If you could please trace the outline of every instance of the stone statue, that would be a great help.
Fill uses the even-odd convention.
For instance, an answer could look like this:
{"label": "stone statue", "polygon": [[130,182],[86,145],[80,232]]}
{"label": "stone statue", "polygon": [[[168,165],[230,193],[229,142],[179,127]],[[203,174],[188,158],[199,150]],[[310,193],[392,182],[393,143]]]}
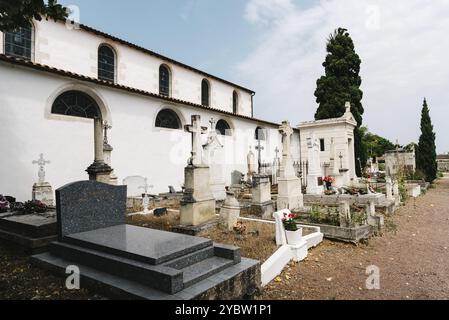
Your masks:
{"label": "stone statue", "polygon": [[248,182],[250,183],[254,174],[255,172],[256,174],[255,156],[253,152],[251,146],[249,152],[247,156],[248,174],[247,172]]}

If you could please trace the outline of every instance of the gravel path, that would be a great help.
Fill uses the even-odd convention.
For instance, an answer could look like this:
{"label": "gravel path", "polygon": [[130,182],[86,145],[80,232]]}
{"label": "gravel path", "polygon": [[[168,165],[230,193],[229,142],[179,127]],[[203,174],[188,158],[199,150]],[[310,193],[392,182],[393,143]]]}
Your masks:
{"label": "gravel path", "polygon": [[[306,261],[290,266],[280,277],[281,282],[272,282],[263,293],[260,299],[305,299],[309,300],[320,299],[382,299],[386,300],[409,299],[449,299],[449,175],[437,182],[436,188],[430,189],[426,194],[415,200],[411,199],[390,218],[386,222],[386,230],[383,236],[371,239],[368,244],[356,246],[325,241],[317,248],[311,251]],[[376,265],[380,270],[380,290],[366,290],[366,267]]]}

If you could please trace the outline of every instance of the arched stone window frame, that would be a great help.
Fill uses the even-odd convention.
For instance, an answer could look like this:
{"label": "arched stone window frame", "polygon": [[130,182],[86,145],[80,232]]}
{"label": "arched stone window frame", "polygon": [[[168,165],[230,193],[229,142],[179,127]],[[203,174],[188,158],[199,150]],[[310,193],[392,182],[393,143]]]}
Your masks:
{"label": "arched stone window frame", "polygon": [[[203,78],[201,82],[201,104],[204,106],[210,107],[211,105],[211,83],[207,78]],[[204,99],[204,85],[207,85],[207,99],[205,102]]]}
{"label": "arched stone window frame", "polygon": [[[185,118],[183,114],[176,105],[172,104],[162,104],[154,113],[152,125],[152,130],[155,132],[165,131],[172,132],[184,132],[184,127],[186,123],[186,122]],[[179,120],[180,124],[180,129],[173,129],[161,127],[157,127],[156,124],[157,117],[161,111],[165,110],[166,109],[167,109],[175,113],[177,116]]]}
{"label": "arched stone window frame", "polygon": [[[117,50],[111,45],[107,43],[102,43],[98,46],[97,55],[97,76],[99,80],[101,80],[115,83],[117,82],[118,58]],[[113,79],[109,78],[102,78],[100,75],[100,70],[101,72],[100,65],[100,49],[104,47],[110,49],[114,57],[114,63],[113,67],[114,67],[113,75]]]}
{"label": "arched stone window frame", "polygon": [[[260,141],[267,141],[267,130],[264,128],[260,126],[257,126],[255,130],[255,132],[254,137],[256,141],[258,141],[260,137]],[[260,135],[260,134],[262,134],[261,138]]]}
{"label": "arched stone window frame", "polygon": [[[181,120],[178,115],[177,112],[170,108],[164,108],[160,110],[156,116],[154,126],[159,129],[177,130],[181,130],[183,129],[183,125]],[[166,114],[170,114],[170,115],[175,117],[176,118],[172,120],[175,120],[177,122],[177,126],[176,128],[172,127],[158,125],[158,119],[161,114],[165,112]]]}
{"label": "arched stone window frame", "polygon": [[107,104],[106,100],[99,92],[88,86],[80,84],[74,83],[68,83],[61,86],[56,90],[53,93],[47,100],[44,117],[50,120],[71,121],[91,123],[91,119],[57,114],[52,114],[52,108],[55,101],[59,96],[68,91],[80,91],[90,96],[96,103],[100,110],[101,114],[102,120],[107,122],[108,124],[113,125],[113,122],[110,110]]}
{"label": "arched stone window frame", "polygon": [[[229,137],[233,136],[233,132],[234,130],[232,124],[232,123],[229,119],[221,118],[216,122],[215,127],[215,129],[217,133],[218,134],[225,137]],[[226,124],[228,128],[229,126],[229,130],[227,130],[225,135],[223,135],[221,131],[218,131],[217,127],[218,127],[221,122],[227,123]]]}
{"label": "arched stone window frame", "polygon": [[236,89],[235,91],[234,89],[232,96],[232,111],[234,114],[238,114],[239,112],[240,95],[239,94]]}
{"label": "arched stone window frame", "polygon": [[[173,78],[173,74],[172,69],[168,64],[164,63],[163,63],[159,65],[158,76],[158,81],[159,95],[168,97],[172,97]],[[168,72],[168,88],[169,89],[165,90],[167,88],[163,88],[161,84],[162,82],[162,74],[161,72],[162,68],[166,68]]]}
{"label": "arched stone window frame", "polygon": [[[33,22],[29,22],[31,31],[30,48],[30,56],[28,57],[21,55],[12,54],[7,52],[7,38],[8,34],[10,34],[16,32],[17,30],[10,32],[3,32],[3,53],[6,55],[25,60],[34,62],[35,60],[36,35],[37,29],[34,23]],[[21,29],[23,28],[19,28],[17,29]]]}

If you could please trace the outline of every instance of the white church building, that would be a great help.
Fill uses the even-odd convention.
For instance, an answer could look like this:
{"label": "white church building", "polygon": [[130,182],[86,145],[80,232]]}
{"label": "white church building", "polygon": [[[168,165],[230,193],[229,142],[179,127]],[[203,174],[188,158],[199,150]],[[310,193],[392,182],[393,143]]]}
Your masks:
{"label": "white church building", "polygon": [[[83,25],[75,28],[62,22],[42,21],[16,31],[0,34],[0,144],[1,148],[0,179],[0,193],[16,197],[20,201],[31,200],[31,187],[37,180],[37,167],[33,163],[42,153],[51,163],[46,166],[46,180],[56,189],[68,183],[89,178],[86,169],[97,162],[105,160],[113,169],[119,184],[125,177],[138,175],[146,177],[154,187],[150,193],[167,192],[169,184],[179,190],[183,184],[185,167],[191,151],[191,135],[183,129],[190,123],[192,115],[200,115],[203,126],[216,131],[223,147],[215,151],[211,166],[216,166],[222,175],[226,185],[230,185],[233,171],[247,172],[247,155],[250,149],[254,151],[259,139],[263,147],[262,158],[263,162],[272,162],[275,157],[275,150],[282,148],[279,124],[254,118],[253,91],[151,51]],[[292,156],[294,161],[301,160],[299,130],[295,130],[292,140]],[[105,125],[110,128],[107,132],[107,141],[113,148],[110,159],[104,153],[103,138]],[[204,144],[208,138],[204,134]]]}

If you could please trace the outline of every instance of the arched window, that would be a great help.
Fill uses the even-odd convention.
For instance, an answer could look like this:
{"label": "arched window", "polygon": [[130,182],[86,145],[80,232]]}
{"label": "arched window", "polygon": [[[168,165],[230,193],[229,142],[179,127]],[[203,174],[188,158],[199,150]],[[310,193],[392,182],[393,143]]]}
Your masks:
{"label": "arched window", "polygon": [[98,50],[98,78],[101,80],[115,82],[115,69],[116,61],[115,54],[112,48],[106,45],[101,45]]}
{"label": "arched window", "polygon": [[202,97],[202,105],[205,106],[210,106],[210,86],[208,80],[204,79],[202,81],[201,91]]}
{"label": "arched window", "polygon": [[216,132],[221,135],[226,135],[230,136],[231,134],[231,129],[228,123],[224,120],[219,120],[216,125]]}
{"label": "arched window", "polygon": [[5,32],[5,41],[4,39],[5,47],[5,54],[11,56],[17,57],[26,60],[31,61],[33,52],[33,28],[31,24],[27,27],[21,27],[14,31],[10,32]]}
{"label": "arched window", "polygon": [[238,113],[238,110],[239,98],[238,94],[235,90],[233,93],[233,113]]}
{"label": "arched window", "polygon": [[101,117],[101,112],[99,107],[97,103],[87,94],[83,92],[79,91],[67,91],[57,97],[52,106],[52,113],[55,114],[92,119]]}
{"label": "arched window", "polygon": [[170,86],[171,82],[170,75],[170,71],[168,67],[164,65],[161,65],[159,71],[159,94],[163,96],[169,97],[170,95]]}
{"label": "arched window", "polygon": [[162,109],[158,114],[156,118],[156,121],[155,126],[160,128],[177,129],[181,129],[181,122],[177,114],[173,110],[167,109]]}
{"label": "arched window", "polygon": [[261,127],[257,127],[255,133],[255,138],[256,140],[260,140],[262,141],[266,140],[265,135],[264,129]]}

